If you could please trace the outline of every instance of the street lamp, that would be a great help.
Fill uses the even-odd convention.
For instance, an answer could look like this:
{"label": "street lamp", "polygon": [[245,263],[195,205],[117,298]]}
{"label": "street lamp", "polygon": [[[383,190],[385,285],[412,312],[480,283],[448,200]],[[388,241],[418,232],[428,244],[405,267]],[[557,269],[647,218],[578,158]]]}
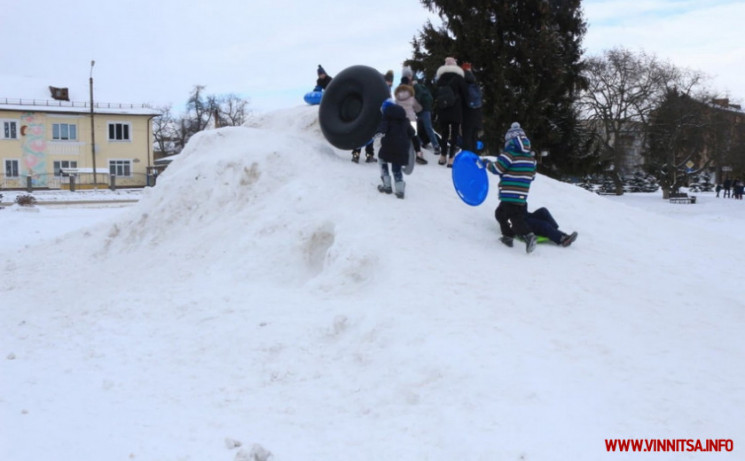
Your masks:
{"label": "street lamp", "polygon": [[96,159],[95,152],[95,139],[94,116],[94,111],[93,88],[93,78],[92,76],[93,68],[95,64],[95,60],[92,60],[91,62],[89,83],[90,87],[90,107],[91,129],[91,145],[92,163],[93,169],[94,189],[97,189]]}

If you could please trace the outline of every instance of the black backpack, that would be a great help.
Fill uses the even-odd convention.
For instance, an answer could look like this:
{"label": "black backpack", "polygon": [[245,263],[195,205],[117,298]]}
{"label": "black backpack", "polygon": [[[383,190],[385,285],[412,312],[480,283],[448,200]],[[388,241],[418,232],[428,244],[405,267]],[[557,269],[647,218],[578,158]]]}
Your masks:
{"label": "black backpack", "polygon": [[449,85],[439,86],[437,90],[436,100],[436,104],[438,108],[443,109],[455,106],[457,99],[456,95],[451,86]]}

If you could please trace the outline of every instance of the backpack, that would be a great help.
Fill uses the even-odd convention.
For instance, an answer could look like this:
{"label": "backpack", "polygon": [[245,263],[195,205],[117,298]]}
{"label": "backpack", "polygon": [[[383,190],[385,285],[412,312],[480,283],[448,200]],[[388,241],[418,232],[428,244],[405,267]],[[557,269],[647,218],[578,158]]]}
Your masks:
{"label": "backpack", "polygon": [[480,86],[476,83],[469,83],[468,86],[468,98],[467,102],[469,108],[473,109],[477,109],[482,107],[482,94]]}
{"label": "backpack", "polygon": [[456,95],[451,86],[449,85],[439,86],[437,90],[436,103],[438,108],[443,109],[455,106],[456,102]]}

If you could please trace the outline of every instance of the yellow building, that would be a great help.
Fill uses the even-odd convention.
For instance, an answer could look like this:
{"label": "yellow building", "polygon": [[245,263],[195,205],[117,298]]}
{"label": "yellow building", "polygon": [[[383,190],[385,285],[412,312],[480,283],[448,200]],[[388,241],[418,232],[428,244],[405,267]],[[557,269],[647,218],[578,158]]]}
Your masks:
{"label": "yellow building", "polygon": [[118,187],[141,187],[149,184],[148,175],[154,171],[152,152],[152,118],[161,114],[151,107],[122,104],[94,103],[92,114],[90,103],[52,99],[61,95],[50,88],[53,98],[47,99],[18,99],[0,98],[0,190],[31,187],[56,189],[70,187],[71,180],[76,188],[109,187],[113,183]]}

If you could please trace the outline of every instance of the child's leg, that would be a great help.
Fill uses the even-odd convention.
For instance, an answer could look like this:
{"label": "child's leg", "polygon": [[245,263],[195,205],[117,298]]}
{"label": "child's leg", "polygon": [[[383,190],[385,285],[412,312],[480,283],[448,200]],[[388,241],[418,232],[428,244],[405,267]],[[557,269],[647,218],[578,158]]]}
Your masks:
{"label": "child's leg", "polygon": [[403,199],[405,190],[405,183],[403,177],[402,166],[398,164],[392,163],[392,169],[393,175],[395,182],[395,193],[398,198]]}
{"label": "child's leg", "polygon": [[389,173],[388,162],[380,162],[380,169],[382,184],[377,187],[380,192],[388,193],[388,194],[392,193],[391,178]]}

